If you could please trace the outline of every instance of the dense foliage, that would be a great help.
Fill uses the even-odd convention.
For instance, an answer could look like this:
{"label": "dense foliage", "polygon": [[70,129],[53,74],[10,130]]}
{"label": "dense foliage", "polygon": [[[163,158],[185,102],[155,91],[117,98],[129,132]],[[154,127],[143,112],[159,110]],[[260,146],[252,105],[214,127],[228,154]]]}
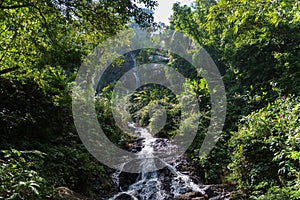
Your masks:
{"label": "dense foliage", "polygon": [[250,114],[241,121],[238,131],[233,133],[230,143],[233,149],[232,163],[228,166],[232,171],[231,178],[237,183],[239,188],[246,190],[251,194],[251,199],[299,199],[300,195],[299,190],[300,176],[300,156],[299,152],[300,124],[300,105],[299,98],[289,97],[283,97],[263,108]]}
{"label": "dense foliage", "polygon": [[40,160],[33,157],[38,156],[42,157],[43,153],[36,151],[29,151],[21,152],[13,149],[11,150],[3,150],[1,153],[1,164],[2,168],[0,172],[1,174],[0,179],[2,184],[0,189],[1,199],[26,199],[45,198],[51,196],[53,190],[50,185],[46,184],[46,180],[35,170],[37,164],[36,161],[40,162]]}
{"label": "dense foliage", "polygon": [[67,0],[17,1],[0,1],[0,120],[1,132],[0,147],[2,151],[0,157],[0,199],[37,199],[56,198],[55,187],[65,186],[92,197],[104,193],[109,193],[113,189],[111,181],[106,172],[104,166],[89,154],[79,139],[74,126],[71,107],[71,89],[77,70],[81,64],[83,58],[94,46],[120,30],[127,28],[131,23],[135,22],[142,26],[148,26],[153,23],[152,10],[156,2],[151,0],[129,1],[71,1]]}
{"label": "dense foliage", "polygon": [[[182,58],[169,52],[161,52],[151,49],[140,50],[136,57],[139,64],[152,63],[151,56],[166,56],[164,63],[183,74],[187,79],[185,87],[190,88],[197,97],[202,119],[198,125],[198,133],[193,143],[187,151],[187,155],[201,171],[193,173],[200,175],[204,183],[213,184],[219,183],[231,185],[236,192],[231,196],[238,199],[299,199],[300,175],[300,99],[300,2],[288,0],[197,0],[190,6],[174,3],[169,29],[180,31],[192,38],[194,51],[188,52],[193,55],[203,46],[215,61],[223,78],[227,94],[227,115],[223,132],[215,148],[207,155],[199,155],[199,150],[209,124],[210,116],[210,95],[205,79],[197,75],[193,66]],[[0,0],[0,190],[0,199],[51,199],[60,198],[55,191],[56,187],[64,186],[90,197],[104,196],[114,192],[113,183],[106,168],[89,154],[79,139],[74,126],[71,105],[71,91],[77,71],[84,57],[97,45],[120,30],[135,26],[143,27],[148,26],[156,27],[152,14],[157,1],[151,0],[101,1],[83,0]],[[157,119],[164,114],[154,107],[158,105],[165,108],[167,116],[166,124],[156,136],[172,139],[178,132],[181,112],[178,97],[167,89],[158,85],[146,85],[138,89],[131,97],[128,109],[134,122],[150,129],[156,129]],[[94,101],[100,125],[109,139],[117,145],[124,148],[132,138],[117,127],[110,107],[114,82],[107,79]],[[124,64],[111,69],[112,73],[119,75],[130,68],[126,64],[126,55]],[[187,120],[183,127],[187,129],[195,124]]]}
{"label": "dense foliage", "polygon": [[[285,100],[279,100],[289,95],[299,96],[299,74],[300,70],[299,55],[300,39],[299,30],[300,26],[299,15],[300,6],[298,1],[281,0],[277,1],[243,0],[235,0],[231,1],[225,0],[216,1],[212,0],[198,0],[189,7],[178,3],[173,6],[174,13],[171,20],[171,28],[181,31],[193,38],[195,43],[205,47],[217,64],[222,75],[225,67],[226,73],[223,77],[227,92],[227,117],[222,136],[217,145],[209,155],[199,156],[194,153],[190,154],[205,171],[205,181],[211,183],[223,183],[236,184],[238,188],[244,189],[245,198],[272,199],[282,199],[299,198],[297,192],[299,185],[299,161],[296,155],[299,150],[299,143],[289,144],[287,138],[291,137],[299,141],[299,121],[297,113],[297,101],[293,96]],[[294,160],[282,155],[292,150]],[[283,124],[276,124],[276,116],[282,116]],[[239,121],[245,116],[244,122]],[[295,111],[289,110],[294,106]],[[233,157],[229,156],[234,153]]]}

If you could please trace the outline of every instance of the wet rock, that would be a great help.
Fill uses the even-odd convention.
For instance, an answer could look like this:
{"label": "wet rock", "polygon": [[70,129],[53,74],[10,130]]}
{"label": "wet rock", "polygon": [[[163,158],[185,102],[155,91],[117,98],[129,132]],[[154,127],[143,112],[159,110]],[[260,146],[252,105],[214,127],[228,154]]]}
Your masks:
{"label": "wet rock", "polygon": [[210,186],[206,186],[208,187],[203,188],[203,190],[208,196],[210,198],[215,196],[218,195]]}
{"label": "wet rock", "polygon": [[129,143],[128,141],[127,147],[126,147],[128,151],[135,153],[137,153],[141,151],[145,146],[144,143],[145,138],[141,137],[130,141]]}
{"label": "wet rock", "polygon": [[143,143],[145,139],[146,138],[143,137],[135,139],[131,141],[129,142],[131,143]]}
{"label": "wet rock", "polygon": [[205,193],[203,194],[199,192],[188,192],[183,194],[176,198],[174,199],[179,200],[230,200],[230,192],[224,192],[226,191],[221,192],[219,188],[217,186],[213,185],[204,185],[202,189]]}
{"label": "wet rock", "polygon": [[150,57],[149,55],[149,60],[151,60],[153,62],[168,62],[169,60],[170,59],[161,55],[151,55]]}
{"label": "wet rock", "polygon": [[181,157],[176,159],[175,161],[171,162],[171,165],[175,166],[177,170],[181,172],[183,174],[190,176],[191,180],[194,180],[192,181],[199,184],[203,184],[205,180],[205,172],[199,167],[197,163],[194,163],[194,161],[188,158],[186,157],[188,156],[183,156]]}
{"label": "wet rock", "polygon": [[68,188],[64,187],[59,187],[55,189],[57,192],[59,197],[67,200],[86,200],[87,198],[73,191]]}
{"label": "wet rock", "polygon": [[134,198],[129,195],[125,193],[122,194],[115,198],[115,200],[134,200]]}
{"label": "wet rock", "polygon": [[119,184],[121,188],[123,191],[127,189],[128,189],[128,188],[131,184],[135,183],[139,175],[140,174],[135,173],[131,173],[121,172],[119,176]]}
{"label": "wet rock", "polygon": [[139,152],[135,149],[132,149],[131,151],[132,153],[136,153]]}
{"label": "wet rock", "polygon": [[211,200],[230,200],[230,194],[229,193],[227,194],[221,194],[212,198],[208,199]]}
{"label": "wet rock", "polygon": [[140,151],[142,150],[143,146],[137,146],[136,145],[135,150],[139,152]]}
{"label": "wet rock", "polygon": [[168,148],[170,148],[170,141],[167,139],[159,138],[154,141],[156,142],[153,142],[151,146],[153,147],[154,151],[162,150]]}
{"label": "wet rock", "polygon": [[203,188],[203,191],[205,191],[209,198],[209,200],[229,200],[231,199],[230,195],[231,196],[230,188],[227,187],[229,186],[218,184],[220,185],[208,185]]}
{"label": "wet rock", "polygon": [[182,195],[179,195],[181,196],[175,198],[175,200],[192,200],[192,199],[196,200],[200,198],[205,199],[205,198],[202,193],[198,192],[189,192],[187,193],[186,193]]}

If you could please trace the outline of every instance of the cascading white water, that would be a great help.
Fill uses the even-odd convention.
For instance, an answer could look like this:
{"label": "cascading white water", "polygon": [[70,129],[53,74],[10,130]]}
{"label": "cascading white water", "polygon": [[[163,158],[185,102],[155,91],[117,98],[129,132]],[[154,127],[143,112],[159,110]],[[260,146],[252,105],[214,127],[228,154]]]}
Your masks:
{"label": "cascading white water", "polygon": [[[138,127],[134,124],[130,124],[129,126],[134,129],[135,135],[137,135],[141,138],[143,138],[144,143],[144,147],[141,151],[137,153],[139,159],[142,159],[143,161],[140,165],[141,172],[138,177],[135,183],[129,186],[126,191],[122,191],[115,195],[109,200],[120,200],[122,195],[126,195],[132,198],[130,199],[143,200],[158,200],[173,199],[182,194],[189,192],[199,192],[204,194],[203,190],[199,186],[194,183],[188,175],[183,174],[177,170],[175,166],[165,163],[167,170],[172,174],[164,175],[155,171],[155,163],[153,158],[153,154],[155,150],[154,146],[158,143],[156,142],[161,140],[165,141],[167,139],[154,138],[148,130],[144,128]],[[160,177],[163,176],[171,176],[168,177],[170,184],[168,191],[164,185],[163,179],[167,177]],[[120,172],[116,172],[113,176],[115,181],[120,174]],[[172,148],[169,142],[165,142],[168,146],[162,148]]]}
{"label": "cascading white water", "polygon": [[135,88],[138,88],[140,84],[140,80],[137,68],[137,63],[136,58],[134,53],[131,53],[131,57],[133,61],[134,65],[133,63],[133,75],[135,79]]}

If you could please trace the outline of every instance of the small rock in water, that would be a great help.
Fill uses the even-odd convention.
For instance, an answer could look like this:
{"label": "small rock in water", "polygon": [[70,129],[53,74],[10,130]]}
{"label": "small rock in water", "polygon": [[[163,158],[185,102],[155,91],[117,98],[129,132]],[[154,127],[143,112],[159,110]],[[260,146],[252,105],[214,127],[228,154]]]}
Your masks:
{"label": "small rock in water", "polygon": [[131,151],[132,153],[136,153],[139,152],[135,149],[132,149]]}
{"label": "small rock in water", "polygon": [[137,146],[135,147],[136,151],[141,151],[143,147],[141,146]]}

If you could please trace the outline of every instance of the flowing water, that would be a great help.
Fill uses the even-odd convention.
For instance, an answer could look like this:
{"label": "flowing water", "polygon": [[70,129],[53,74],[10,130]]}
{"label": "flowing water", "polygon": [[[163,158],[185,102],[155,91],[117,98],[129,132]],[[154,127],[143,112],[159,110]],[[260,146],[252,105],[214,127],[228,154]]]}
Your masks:
{"label": "flowing water", "polygon": [[177,163],[175,162],[171,164],[165,163],[166,167],[161,170],[155,171],[155,164],[154,159],[150,159],[153,157],[153,153],[161,148],[173,148],[168,140],[160,138],[154,138],[151,134],[147,129],[138,127],[134,124],[130,124],[129,126],[134,129],[135,135],[139,136],[142,142],[142,147],[141,151],[137,152],[138,157],[143,160],[140,165],[141,172],[135,182],[130,185],[126,187],[126,191],[121,189],[125,186],[120,185],[119,176],[121,175],[121,171],[115,172],[112,176],[114,181],[120,188],[120,192],[114,196],[109,199],[112,200],[122,200],[126,199],[143,200],[162,200],[173,199],[177,197],[182,194],[189,192],[199,192],[205,194],[200,187],[193,182],[189,176],[179,172],[176,168]]}
{"label": "flowing water", "polygon": [[140,84],[140,80],[137,67],[137,62],[135,56],[135,54],[133,53],[131,53],[131,57],[133,61],[133,75],[135,79],[135,88],[138,88]]}

